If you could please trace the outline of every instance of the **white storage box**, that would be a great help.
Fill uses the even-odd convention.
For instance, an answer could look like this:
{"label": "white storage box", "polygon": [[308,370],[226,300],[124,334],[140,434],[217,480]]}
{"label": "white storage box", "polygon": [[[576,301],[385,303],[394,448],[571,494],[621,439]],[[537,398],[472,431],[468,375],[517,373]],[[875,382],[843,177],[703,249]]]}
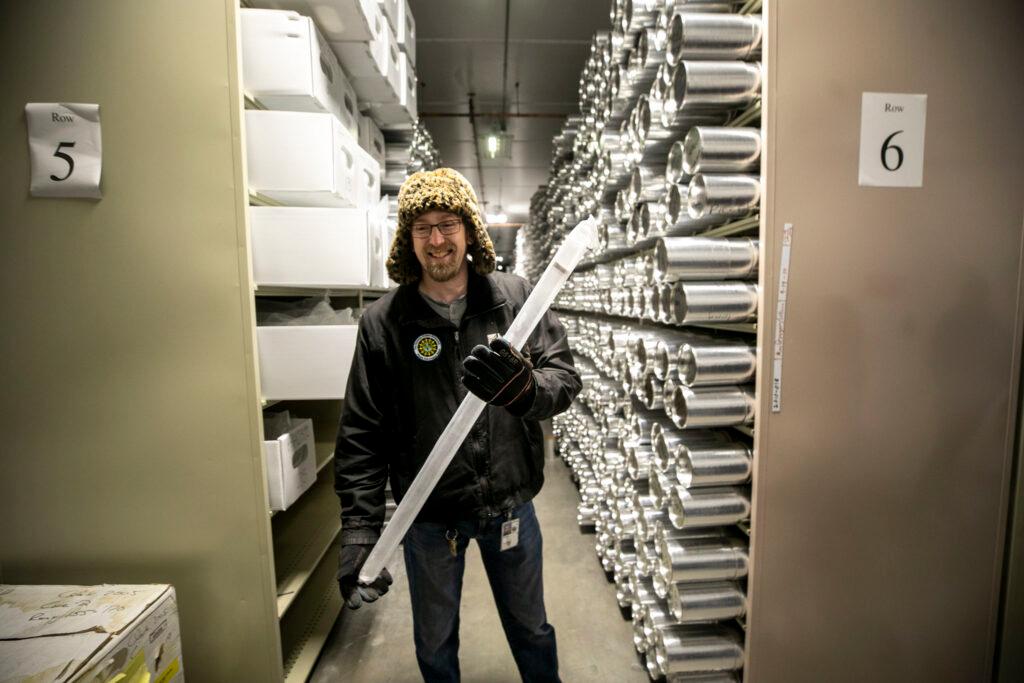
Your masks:
{"label": "white storage box", "polygon": [[367,111],[384,129],[411,128],[418,115],[418,107],[417,92],[418,82],[414,67],[409,61],[406,54],[402,53],[400,57],[402,90],[400,103],[391,104],[371,104],[367,106]]}
{"label": "white storage box", "polygon": [[317,477],[316,450],[312,419],[299,419],[287,421],[287,431],[281,433],[268,423],[263,446],[267,475],[269,508],[273,511],[285,511],[310,487]]}
{"label": "white storage box", "polygon": [[397,31],[399,15],[400,11],[399,6],[402,0],[377,0],[380,6],[382,11],[393,31]]}
{"label": "white storage box", "polygon": [[314,19],[322,33],[330,41],[369,41],[375,34],[373,29],[375,17],[382,16],[382,11],[375,0],[252,0],[251,4],[258,7],[293,10]]}
{"label": "white storage box", "polygon": [[384,135],[370,115],[359,114],[359,118],[360,134],[359,138],[361,147],[371,155],[378,162],[379,166],[383,168],[386,162],[386,151]]}
{"label": "white storage box", "polygon": [[332,114],[246,110],[246,142],[249,188],[287,205],[354,207],[357,203],[356,181],[357,177],[356,157],[358,142]]}
{"label": "white storage box", "polygon": [[333,52],[316,29],[311,19],[289,11],[242,8],[240,12],[241,38],[243,57],[243,88],[259,103],[267,109],[293,111],[325,111],[334,114],[350,132],[357,135],[358,127],[356,95]]}
{"label": "white storage box", "polygon": [[378,6],[374,10],[373,20],[370,29],[371,35],[369,39],[358,41],[330,41],[330,45],[335,53],[350,79],[387,76],[387,38],[389,27]]}
{"label": "white storage box", "polygon": [[283,326],[257,326],[257,338],[262,397],[268,400],[343,399],[354,351],[357,332],[357,325],[287,325]]}
{"label": "white storage box", "polygon": [[184,678],[179,625],[174,588],[168,585],[109,585],[87,586],[55,585],[0,585],[0,681],[31,681],[37,683],[152,680],[161,683],[182,683]]}
{"label": "white storage box", "polygon": [[399,18],[396,37],[400,48],[404,53],[408,55],[411,63],[415,64],[416,41],[415,22],[408,0],[400,0],[399,9]]}
{"label": "white storage box", "polygon": [[370,264],[371,242],[368,214],[365,209],[278,207],[249,207],[254,282],[259,286],[323,288],[365,287],[370,285]]}
{"label": "white storage box", "polygon": [[388,225],[389,197],[385,196],[380,198],[374,209],[370,212],[372,221],[371,230],[375,244],[374,249],[371,254],[371,278],[372,286],[382,288],[388,288],[391,282],[387,272],[386,263],[390,253],[391,242],[389,238]]}
{"label": "white storage box", "polygon": [[361,103],[400,103],[402,83],[401,76],[401,58],[403,54],[398,48],[397,41],[390,27],[386,27],[382,35],[381,40],[384,45],[385,67],[383,76],[376,74],[364,77],[353,77],[352,85]]}
{"label": "white storage box", "polygon": [[381,166],[374,157],[360,147],[357,154],[357,163],[359,167],[359,185],[360,208],[375,209],[380,199],[381,185]]}

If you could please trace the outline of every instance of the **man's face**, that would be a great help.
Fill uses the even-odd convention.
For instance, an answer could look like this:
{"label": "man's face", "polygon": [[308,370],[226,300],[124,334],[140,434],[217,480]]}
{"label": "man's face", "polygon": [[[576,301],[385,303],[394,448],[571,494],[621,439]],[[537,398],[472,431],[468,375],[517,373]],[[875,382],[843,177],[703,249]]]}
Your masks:
{"label": "man's face", "polygon": [[[467,238],[465,227],[460,216],[446,211],[432,210],[418,216],[412,223],[412,239],[415,254],[423,269],[424,277],[437,282],[445,282],[455,277],[466,262],[467,245],[471,242]],[[418,230],[428,225],[447,224],[456,220],[460,225],[453,234],[444,235],[439,227],[433,227],[427,236],[417,236]]]}

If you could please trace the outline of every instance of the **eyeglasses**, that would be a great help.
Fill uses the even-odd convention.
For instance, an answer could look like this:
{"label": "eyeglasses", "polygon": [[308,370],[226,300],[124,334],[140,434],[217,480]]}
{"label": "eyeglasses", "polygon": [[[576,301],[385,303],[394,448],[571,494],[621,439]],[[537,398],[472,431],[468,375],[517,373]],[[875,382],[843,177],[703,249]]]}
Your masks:
{"label": "eyeglasses", "polygon": [[413,237],[420,239],[428,239],[432,233],[434,227],[436,227],[442,235],[451,235],[457,232],[461,228],[463,224],[461,219],[450,219],[434,224],[422,223],[414,224],[411,229]]}

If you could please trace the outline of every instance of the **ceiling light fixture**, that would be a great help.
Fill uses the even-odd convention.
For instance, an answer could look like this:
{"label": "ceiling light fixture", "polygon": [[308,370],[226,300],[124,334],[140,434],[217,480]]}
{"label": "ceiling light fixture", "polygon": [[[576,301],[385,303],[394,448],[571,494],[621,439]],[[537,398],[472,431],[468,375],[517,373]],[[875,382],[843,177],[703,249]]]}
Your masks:
{"label": "ceiling light fixture", "polygon": [[506,223],[508,219],[507,214],[500,212],[494,213],[489,213],[485,215],[487,223],[491,223],[495,224],[502,223]]}

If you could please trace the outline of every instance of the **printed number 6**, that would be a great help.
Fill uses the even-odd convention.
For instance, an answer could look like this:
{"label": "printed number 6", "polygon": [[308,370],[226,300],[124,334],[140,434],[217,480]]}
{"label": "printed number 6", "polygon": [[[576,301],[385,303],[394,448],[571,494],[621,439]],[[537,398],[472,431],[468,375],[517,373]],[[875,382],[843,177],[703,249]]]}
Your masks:
{"label": "printed number 6", "polygon": [[[898,146],[894,144],[890,145],[890,141],[897,135],[903,132],[902,129],[891,134],[885,139],[881,148],[881,162],[884,168],[889,171],[896,171],[902,166],[904,159],[904,155],[902,149]],[[895,151],[897,155],[897,161],[895,166],[890,167],[887,161],[887,153],[891,150]]]}
{"label": "printed number 6", "polygon": [[74,169],[74,159],[69,155],[61,151],[64,147],[74,148],[76,142],[60,142],[53,156],[62,159],[68,163],[68,172],[62,177],[58,177],[55,175],[50,174],[50,179],[54,181],[62,181],[67,179],[72,173]]}

